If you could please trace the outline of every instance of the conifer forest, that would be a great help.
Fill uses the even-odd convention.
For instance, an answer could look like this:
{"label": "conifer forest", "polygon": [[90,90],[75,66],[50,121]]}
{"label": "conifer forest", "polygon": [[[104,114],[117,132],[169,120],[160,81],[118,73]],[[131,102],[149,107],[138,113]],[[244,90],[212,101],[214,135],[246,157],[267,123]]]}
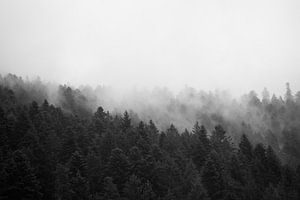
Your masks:
{"label": "conifer forest", "polygon": [[112,100],[108,92],[110,88],[100,87],[93,89],[89,87],[73,88],[66,85],[50,85],[39,80],[28,80],[11,74],[0,77],[0,199],[83,200],[293,200],[300,200],[300,92],[292,91],[289,84],[286,85],[286,93],[282,96],[271,96],[265,88],[261,98],[253,91],[236,100],[221,92],[209,93],[185,87],[177,96],[167,92],[162,88],[151,92],[152,103],[147,102],[148,97],[141,92],[123,101],[124,108]]}
{"label": "conifer forest", "polygon": [[92,0],[0,0],[0,200],[300,200],[300,0]]}

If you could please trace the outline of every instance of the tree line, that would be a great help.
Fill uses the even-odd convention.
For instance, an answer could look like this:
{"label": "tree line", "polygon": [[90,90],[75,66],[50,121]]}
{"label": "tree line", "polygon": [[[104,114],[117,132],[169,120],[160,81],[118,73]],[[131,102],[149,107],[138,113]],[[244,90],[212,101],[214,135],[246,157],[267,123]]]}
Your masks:
{"label": "tree line", "polygon": [[[186,200],[206,199],[216,200],[220,199],[233,200],[276,199],[280,200],[291,199],[300,199],[300,167],[283,162],[276,150],[270,145],[250,142],[247,135],[241,133],[238,143],[233,142],[232,138],[222,125],[216,125],[210,130],[196,121],[191,131],[185,130],[181,133],[172,123],[167,129],[160,131],[152,120],[136,122],[127,111],[120,115],[113,115],[99,106],[95,113],[86,112],[76,102],[66,104],[75,112],[67,112],[60,107],[55,106],[44,100],[41,104],[35,101],[23,103],[11,88],[0,86],[0,199],[38,199],[123,200]],[[292,144],[286,146],[291,152],[300,150]],[[260,106],[259,102],[253,100],[252,105]],[[292,135],[288,142],[293,142]],[[28,95],[25,90],[24,96]]]}

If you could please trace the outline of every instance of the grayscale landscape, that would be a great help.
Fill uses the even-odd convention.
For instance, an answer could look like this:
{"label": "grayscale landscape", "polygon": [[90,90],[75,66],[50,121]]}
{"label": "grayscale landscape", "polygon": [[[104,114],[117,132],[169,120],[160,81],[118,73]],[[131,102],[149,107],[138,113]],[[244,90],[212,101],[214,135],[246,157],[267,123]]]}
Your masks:
{"label": "grayscale landscape", "polygon": [[230,0],[201,0],[197,1],[167,0],[140,1],[136,0],[87,0],[51,0],[0,0],[0,199],[25,200],[34,199],[45,200],[300,200],[300,2],[296,0],[256,0],[252,1]]}

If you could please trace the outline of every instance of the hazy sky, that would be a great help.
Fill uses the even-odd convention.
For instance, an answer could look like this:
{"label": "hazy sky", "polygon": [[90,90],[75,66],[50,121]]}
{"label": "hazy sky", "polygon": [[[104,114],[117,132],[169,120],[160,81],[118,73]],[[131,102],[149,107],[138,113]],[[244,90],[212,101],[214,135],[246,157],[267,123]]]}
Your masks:
{"label": "hazy sky", "polygon": [[98,84],[112,85],[116,87],[129,87],[134,85],[150,87],[155,86],[166,86],[176,90],[187,85],[205,90],[224,89],[230,89],[234,94],[245,93],[254,88],[260,93],[265,85],[270,91],[282,94],[285,89],[285,82],[290,82],[293,90],[300,90],[300,0],[180,0],[81,0],[0,0],[0,73],[10,72],[22,76],[40,76],[43,80],[54,81],[61,83],[70,83],[74,85],[87,84],[94,86]]}

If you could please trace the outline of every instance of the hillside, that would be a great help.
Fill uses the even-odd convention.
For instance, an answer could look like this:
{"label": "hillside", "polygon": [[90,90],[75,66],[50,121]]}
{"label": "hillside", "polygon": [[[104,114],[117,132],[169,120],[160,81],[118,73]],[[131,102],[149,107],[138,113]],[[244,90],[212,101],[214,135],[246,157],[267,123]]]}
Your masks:
{"label": "hillside", "polygon": [[[0,195],[1,199],[209,199],[299,199],[300,171],[298,166],[300,158],[299,141],[300,95],[293,96],[288,84],[284,99],[273,96],[271,100],[266,89],[261,101],[255,92],[251,92],[239,100],[232,99],[221,92],[207,93],[187,88],[177,95],[158,90],[143,95],[139,92],[118,102],[110,96],[104,87],[95,89],[74,89],[70,87],[44,83],[39,80],[31,81],[10,74],[0,78],[0,120],[1,154],[0,159],[1,186]],[[105,107],[111,110],[106,112]]]}

